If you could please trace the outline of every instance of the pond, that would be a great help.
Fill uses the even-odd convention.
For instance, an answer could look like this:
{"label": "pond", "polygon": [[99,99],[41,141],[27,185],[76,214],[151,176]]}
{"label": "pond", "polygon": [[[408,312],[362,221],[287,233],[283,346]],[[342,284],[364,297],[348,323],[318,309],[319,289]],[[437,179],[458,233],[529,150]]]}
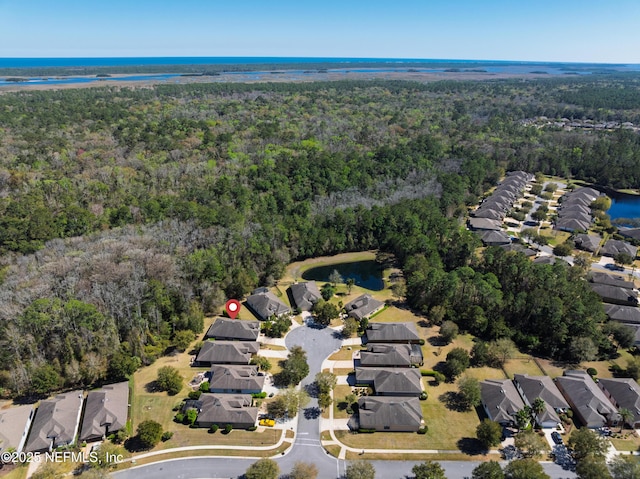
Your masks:
{"label": "pond", "polygon": [[612,200],[612,204],[607,213],[612,220],[620,218],[636,219],[640,219],[640,196],[608,191],[607,194]]}
{"label": "pond", "polygon": [[309,269],[302,274],[302,278],[306,280],[329,281],[329,275],[336,269],[344,279],[353,278],[356,285],[374,291],[379,291],[384,289],[384,282],[382,278],[382,271],[378,264],[373,260],[355,262],[325,265]]}

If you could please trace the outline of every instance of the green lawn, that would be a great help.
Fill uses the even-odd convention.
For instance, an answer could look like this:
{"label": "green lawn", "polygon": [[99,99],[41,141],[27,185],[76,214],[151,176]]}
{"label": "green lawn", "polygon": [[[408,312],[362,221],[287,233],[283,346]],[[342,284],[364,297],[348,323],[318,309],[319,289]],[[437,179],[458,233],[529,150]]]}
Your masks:
{"label": "green lawn", "polygon": [[531,376],[540,376],[544,375],[543,371],[539,368],[534,360],[529,356],[527,355],[521,358],[519,357],[506,361],[503,367],[509,378],[513,378],[514,374],[527,374]]}
{"label": "green lawn", "polygon": [[334,402],[332,406],[334,408],[333,412],[334,418],[339,419],[345,419],[351,416],[344,410],[339,410],[338,406],[344,399],[347,395],[352,393],[352,387],[348,385],[337,385],[333,391],[334,397]]}

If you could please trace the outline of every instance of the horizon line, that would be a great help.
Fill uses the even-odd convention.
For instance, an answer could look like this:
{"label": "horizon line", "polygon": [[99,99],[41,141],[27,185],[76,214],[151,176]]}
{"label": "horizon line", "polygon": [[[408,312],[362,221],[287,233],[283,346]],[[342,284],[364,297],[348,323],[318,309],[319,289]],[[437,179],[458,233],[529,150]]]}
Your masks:
{"label": "horizon line", "polygon": [[164,56],[154,55],[142,56],[127,55],[123,56],[7,56],[1,56],[0,61],[5,60],[67,60],[100,59],[110,60],[123,59],[225,59],[257,59],[272,60],[276,59],[303,60],[337,60],[350,61],[357,60],[362,61],[427,62],[478,62],[482,63],[497,62],[501,63],[552,64],[599,65],[613,65],[617,66],[628,65],[640,65],[640,63],[624,62],[585,61],[537,60],[489,59],[459,58],[421,58],[399,57],[345,57],[323,56],[210,56],[196,55]]}

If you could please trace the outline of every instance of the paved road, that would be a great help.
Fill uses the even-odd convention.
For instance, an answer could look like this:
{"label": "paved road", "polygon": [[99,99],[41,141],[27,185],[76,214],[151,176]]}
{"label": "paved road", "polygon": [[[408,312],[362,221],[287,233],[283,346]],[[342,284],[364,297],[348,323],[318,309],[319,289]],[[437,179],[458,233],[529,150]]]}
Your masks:
{"label": "paved road", "polygon": [[[202,479],[239,478],[256,459],[224,458],[215,458],[195,458],[177,459],[143,466],[112,474],[115,479]],[[411,470],[416,461],[372,461],[378,478],[391,479],[404,479],[408,477],[413,477]],[[445,470],[447,479],[464,479],[470,477],[473,469],[480,463],[472,461],[441,461],[440,463]],[[336,468],[337,459],[328,457],[319,468],[319,479],[333,479],[340,478],[340,474],[344,474],[344,461],[340,461],[340,473]],[[543,469],[554,479],[576,479],[575,473],[562,470],[557,464],[543,463]],[[277,459],[282,475],[290,472],[295,460],[289,458],[289,454]],[[313,457],[304,457],[305,462],[315,462]],[[299,448],[311,450],[313,448]]]}
{"label": "paved road", "polygon": [[[187,479],[236,478],[241,477],[246,469],[257,459],[251,458],[217,457],[196,457],[170,460],[133,468],[112,474],[115,479]],[[290,472],[297,461],[317,464],[319,472],[318,479],[334,479],[343,477],[347,463],[331,456],[321,447],[320,438],[319,411],[317,407],[317,398],[312,398],[310,404],[299,416],[296,439],[291,448],[284,454],[276,459],[283,474]],[[288,348],[299,344],[307,353],[310,373],[302,382],[303,387],[312,384],[316,373],[320,372],[323,360],[341,346],[341,339],[330,328],[318,329],[306,325],[290,331],[285,341]],[[372,461],[376,471],[376,477],[388,479],[412,477],[411,470],[416,461]],[[448,479],[464,479],[471,476],[472,471],[479,462],[465,461],[441,461]],[[543,465],[547,473],[554,479],[576,478],[575,474],[563,470],[555,464],[547,463]]]}

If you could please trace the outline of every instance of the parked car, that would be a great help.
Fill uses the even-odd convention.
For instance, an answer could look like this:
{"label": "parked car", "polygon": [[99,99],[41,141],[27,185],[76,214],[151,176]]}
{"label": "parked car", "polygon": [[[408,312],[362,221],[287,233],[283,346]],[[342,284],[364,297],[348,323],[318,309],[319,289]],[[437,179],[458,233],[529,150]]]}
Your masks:
{"label": "parked car", "polygon": [[554,431],[554,432],[551,433],[551,437],[555,444],[559,445],[563,444],[563,440],[560,434],[559,433]]}

